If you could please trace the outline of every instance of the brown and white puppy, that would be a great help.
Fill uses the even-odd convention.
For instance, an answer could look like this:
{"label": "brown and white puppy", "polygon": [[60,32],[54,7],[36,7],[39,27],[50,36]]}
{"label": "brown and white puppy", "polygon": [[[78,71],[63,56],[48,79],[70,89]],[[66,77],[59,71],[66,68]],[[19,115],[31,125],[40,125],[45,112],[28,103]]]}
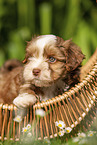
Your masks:
{"label": "brown and white puppy", "polygon": [[[67,40],[65,41],[61,38],[54,35],[43,35],[34,38],[29,42],[27,47],[26,50],[26,54],[24,62],[24,66],[22,68],[21,66],[16,68],[6,75],[6,78],[4,78],[3,89],[1,92],[0,97],[1,98],[6,101],[2,101],[5,103],[11,103],[13,102],[16,106],[21,107],[26,107],[30,105],[32,105],[40,98],[41,102],[54,97],[57,95],[61,94],[73,85],[79,82],[80,78],[79,76],[80,74],[80,67],[81,63],[84,58],[84,56],[78,46],[71,41],[72,40]],[[6,99],[4,99],[5,97],[6,95]]]}

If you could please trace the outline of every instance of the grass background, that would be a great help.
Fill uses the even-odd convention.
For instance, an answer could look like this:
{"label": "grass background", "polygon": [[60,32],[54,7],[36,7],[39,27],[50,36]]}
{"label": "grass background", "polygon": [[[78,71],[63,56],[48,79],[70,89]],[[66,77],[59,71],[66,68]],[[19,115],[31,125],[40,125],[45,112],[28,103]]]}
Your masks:
{"label": "grass background", "polygon": [[26,42],[27,41],[31,40],[32,36],[36,35],[47,34],[54,34],[63,38],[64,40],[72,38],[74,42],[80,46],[83,52],[86,56],[86,60],[83,62],[85,63],[93,53],[95,50],[97,46],[97,5],[96,0],[0,0],[0,67],[4,62],[5,60],[13,58],[16,58],[23,61],[25,52]]}
{"label": "grass background", "polygon": [[[80,46],[83,52],[86,56],[86,59],[83,64],[85,64],[95,50],[97,46],[97,5],[96,0],[0,0],[0,67],[4,62],[5,60],[15,58],[16,58],[23,61],[25,53],[26,41],[27,41],[31,40],[32,36],[37,35],[49,34],[53,34],[62,37],[64,40],[72,38],[74,42]],[[65,144],[64,140],[62,143],[61,139],[55,139],[51,140],[51,145],[63,145]],[[0,145],[4,144],[5,145],[20,145],[21,143],[19,142],[7,141],[2,142],[4,143],[0,142]],[[97,137],[94,138],[91,138],[91,141],[88,142],[88,145],[97,145],[95,144]],[[44,142],[39,141],[41,142],[36,142],[32,144],[44,144]],[[69,140],[68,144],[71,145],[76,144]],[[31,144],[26,144],[29,145]]]}

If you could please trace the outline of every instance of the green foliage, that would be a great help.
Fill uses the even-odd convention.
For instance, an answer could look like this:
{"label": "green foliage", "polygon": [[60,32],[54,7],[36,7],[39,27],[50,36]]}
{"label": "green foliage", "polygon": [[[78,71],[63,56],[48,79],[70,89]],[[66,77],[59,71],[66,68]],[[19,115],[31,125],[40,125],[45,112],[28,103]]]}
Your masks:
{"label": "green foliage", "polygon": [[51,33],[51,29],[52,15],[52,8],[51,4],[47,3],[44,3],[40,5],[40,10],[39,8],[40,12],[39,10],[40,14],[40,33],[44,35],[47,34]]}
{"label": "green foliage", "polygon": [[89,0],[0,0],[0,66],[3,64],[6,59],[16,58],[20,60],[23,60],[25,52],[26,43],[24,42],[31,40],[31,37],[38,34],[54,34],[59,36],[63,38],[64,40],[72,38],[74,42],[78,44],[81,48],[83,52],[86,56],[86,61],[85,59],[84,64],[88,60],[95,50],[97,46],[97,5],[96,0],[95,1]]}
{"label": "green foliage", "polygon": [[24,41],[25,40],[30,37],[30,32],[28,28],[25,27],[21,29],[16,31],[17,32],[14,32],[10,33],[9,40],[9,42],[6,47],[7,47],[7,51],[6,49],[8,56],[8,58],[16,58],[20,60],[23,60],[24,59],[25,49],[24,50],[25,46]]}

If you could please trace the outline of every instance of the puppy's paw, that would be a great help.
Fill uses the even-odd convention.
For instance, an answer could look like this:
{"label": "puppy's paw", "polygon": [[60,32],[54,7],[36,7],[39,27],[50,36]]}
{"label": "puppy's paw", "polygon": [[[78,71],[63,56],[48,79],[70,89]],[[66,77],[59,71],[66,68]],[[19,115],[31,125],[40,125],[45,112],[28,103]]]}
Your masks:
{"label": "puppy's paw", "polygon": [[34,104],[34,102],[35,104],[37,100],[35,96],[31,94],[25,93],[21,94],[20,94],[13,100],[13,104],[14,104],[18,107],[24,107],[25,108],[29,106]]}

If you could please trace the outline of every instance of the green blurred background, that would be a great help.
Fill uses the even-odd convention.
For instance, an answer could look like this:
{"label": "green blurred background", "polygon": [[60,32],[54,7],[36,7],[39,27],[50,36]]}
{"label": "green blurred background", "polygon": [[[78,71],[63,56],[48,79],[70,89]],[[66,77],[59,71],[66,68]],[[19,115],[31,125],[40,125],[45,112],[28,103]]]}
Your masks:
{"label": "green blurred background", "polygon": [[25,52],[26,42],[27,41],[31,40],[32,36],[36,35],[45,34],[54,34],[63,38],[64,40],[72,38],[74,42],[80,46],[83,52],[86,56],[86,60],[84,61],[84,65],[86,62],[93,53],[95,50],[97,46],[97,5],[96,0],[0,0],[0,67],[4,62],[5,60],[13,58],[16,58],[23,61]]}

